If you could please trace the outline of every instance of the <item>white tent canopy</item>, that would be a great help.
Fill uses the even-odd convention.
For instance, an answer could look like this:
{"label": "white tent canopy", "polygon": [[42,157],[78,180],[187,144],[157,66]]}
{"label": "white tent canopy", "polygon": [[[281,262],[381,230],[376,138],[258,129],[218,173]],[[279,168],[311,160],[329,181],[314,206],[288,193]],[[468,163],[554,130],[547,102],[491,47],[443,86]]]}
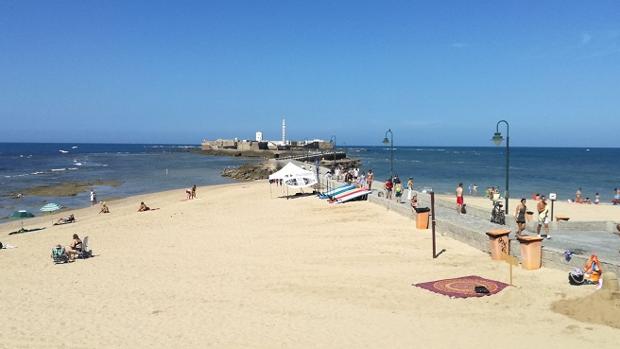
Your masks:
{"label": "white tent canopy", "polygon": [[284,184],[290,187],[296,187],[301,188],[311,186],[317,183],[316,176],[313,172],[303,169],[293,163],[289,162],[283,168],[269,176],[269,180],[283,180]]}
{"label": "white tent canopy", "polygon": [[289,179],[295,177],[305,177],[314,176],[314,174],[310,171],[303,169],[296,165],[290,162],[288,162],[283,168],[269,176],[269,180],[274,180],[274,179],[278,180],[282,179],[283,180]]}

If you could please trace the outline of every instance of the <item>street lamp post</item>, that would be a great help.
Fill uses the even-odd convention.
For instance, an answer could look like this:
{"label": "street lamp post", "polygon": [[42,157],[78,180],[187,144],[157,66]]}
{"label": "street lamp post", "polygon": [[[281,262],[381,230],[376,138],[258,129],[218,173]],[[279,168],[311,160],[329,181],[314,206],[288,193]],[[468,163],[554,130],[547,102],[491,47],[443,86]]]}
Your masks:
{"label": "street lamp post", "polygon": [[332,143],[333,147],[333,151],[336,151],[337,141],[336,143],[337,138],[336,140],[336,135],[334,135],[330,137],[330,143]]}
{"label": "street lamp post", "polygon": [[[391,178],[392,178],[394,174],[393,167],[393,133],[391,129],[389,129],[385,132],[385,136],[383,140],[383,144],[390,144],[390,174]],[[390,139],[388,139],[388,132],[390,135]]]}
{"label": "street lamp post", "polygon": [[505,212],[508,213],[509,211],[509,164],[510,159],[509,140],[509,123],[505,120],[501,120],[497,122],[496,128],[496,132],[492,138],[492,140],[498,147],[502,143],[503,139],[501,132],[499,132],[499,124],[504,123],[506,127],[506,173],[505,177],[506,183],[505,182],[506,187],[505,194]]}

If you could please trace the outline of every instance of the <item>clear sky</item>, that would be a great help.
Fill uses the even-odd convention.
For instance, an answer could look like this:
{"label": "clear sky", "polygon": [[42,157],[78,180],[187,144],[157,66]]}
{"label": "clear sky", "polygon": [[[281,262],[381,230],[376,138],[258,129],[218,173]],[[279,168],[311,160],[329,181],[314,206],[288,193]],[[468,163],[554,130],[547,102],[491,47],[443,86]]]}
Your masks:
{"label": "clear sky", "polygon": [[279,138],[280,117],[285,114],[291,139],[338,137],[338,144],[379,145],[388,127],[394,131],[396,145],[489,145],[496,121],[505,117],[511,124],[511,144],[526,146],[620,146],[620,1],[523,1],[217,1],[0,1],[0,141],[199,143],[202,138],[235,137],[252,138],[258,129],[271,139]]}

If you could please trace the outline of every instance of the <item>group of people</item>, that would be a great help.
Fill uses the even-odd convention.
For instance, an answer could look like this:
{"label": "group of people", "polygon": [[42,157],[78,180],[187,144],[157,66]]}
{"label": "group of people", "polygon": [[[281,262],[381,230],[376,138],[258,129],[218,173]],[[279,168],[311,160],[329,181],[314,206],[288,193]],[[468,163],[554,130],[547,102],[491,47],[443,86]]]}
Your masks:
{"label": "group of people", "polygon": [[78,234],[73,234],[72,240],[70,244],[64,247],[60,244],[56,245],[52,251],[52,258],[55,260],[65,260],[71,262],[75,260],[83,251],[83,241],[79,238]]}
{"label": "group of people", "polygon": [[[594,197],[594,201],[591,200],[590,197],[583,198],[582,191],[582,187],[578,188],[575,194],[575,196],[574,203],[587,204],[599,204],[600,202],[600,193],[596,192]],[[616,191],[616,189],[613,190]]]}
{"label": "group of people", "polygon": [[[393,193],[395,198],[398,203],[402,203],[402,198],[404,193],[404,189],[403,184],[401,180],[398,175],[394,175],[386,180],[384,186],[386,199],[391,200],[393,196],[392,193]],[[410,176],[406,184],[406,188],[408,192],[407,196],[407,200],[411,201],[414,195],[414,180]]]}
{"label": "group of people", "polygon": [[[537,220],[537,236],[549,239],[552,237],[549,233],[549,225],[551,218],[548,204],[545,196],[543,195],[538,198],[536,206]],[[518,228],[516,234],[518,236],[523,236],[526,225],[526,215],[528,212],[526,202],[526,198],[522,198],[515,209],[515,219]],[[544,234],[541,235],[541,230],[544,229]]]}

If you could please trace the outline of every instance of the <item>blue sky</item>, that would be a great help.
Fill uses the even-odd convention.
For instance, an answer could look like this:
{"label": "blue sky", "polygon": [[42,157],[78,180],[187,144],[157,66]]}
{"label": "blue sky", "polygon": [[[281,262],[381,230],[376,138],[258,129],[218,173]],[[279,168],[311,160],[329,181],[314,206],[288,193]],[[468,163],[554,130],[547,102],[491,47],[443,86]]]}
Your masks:
{"label": "blue sky", "polygon": [[203,138],[234,137],[253,138],[255,130],[262,130],[268,138],[279,138],[280,117],[286,114],[289,136],[297,139],[337,136],[339,143],[378,145],[387,127],[394,130],[396,145],[489,145],[496,121],[505,118],[511,122],[511,144],[526,146],[620,146],[620,1],[248,1],[0,1],[0,141],[24,141],[197,143]]}

